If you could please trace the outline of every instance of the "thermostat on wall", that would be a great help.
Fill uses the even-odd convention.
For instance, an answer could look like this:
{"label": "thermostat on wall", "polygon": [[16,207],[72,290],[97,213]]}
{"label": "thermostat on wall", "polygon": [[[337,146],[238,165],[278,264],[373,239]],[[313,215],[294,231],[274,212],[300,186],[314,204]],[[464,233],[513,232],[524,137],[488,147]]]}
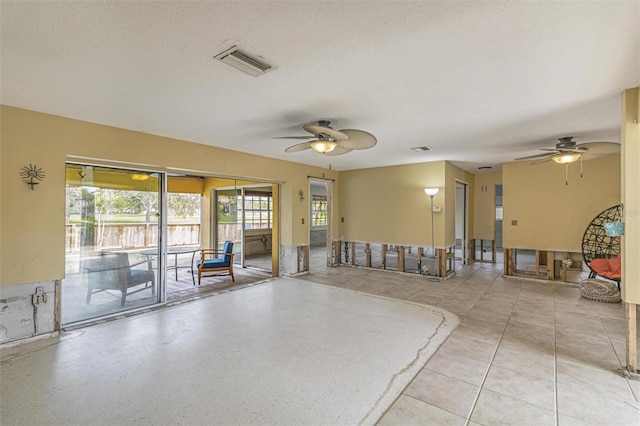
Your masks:
{"label": "thermostat on wall", "polygon": [[433,210],[431,210],[435,213],[439,213],[442,212],[442,207],[440,206],[433,206]]}

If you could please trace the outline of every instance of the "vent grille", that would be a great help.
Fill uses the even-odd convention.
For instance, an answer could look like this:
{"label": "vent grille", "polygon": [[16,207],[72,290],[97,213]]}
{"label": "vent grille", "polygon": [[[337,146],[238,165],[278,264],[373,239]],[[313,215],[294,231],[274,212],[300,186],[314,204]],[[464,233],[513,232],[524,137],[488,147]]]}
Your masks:
{"label": "vent grille", "polygon": [[276,69],[275,65],[268,63],[263,59],[258,57],[238,48],[236,45],[231,48],[226,50],[215,56],[213,58],[223,62],[252,76],[257,77],[275,69]]}
{"label": "vent grille", "polygon": [[432,148],[427,146],[423,146],[421,147],[416,147],[410,148],[413,150],[417,152],[423,152],[432,151]]}

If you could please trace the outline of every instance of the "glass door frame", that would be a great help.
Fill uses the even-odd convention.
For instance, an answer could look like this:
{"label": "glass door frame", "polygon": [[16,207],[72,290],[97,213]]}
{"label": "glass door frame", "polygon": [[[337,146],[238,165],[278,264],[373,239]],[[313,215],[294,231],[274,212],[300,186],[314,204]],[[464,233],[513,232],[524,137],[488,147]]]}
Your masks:
{"label": "glass door frame", "polygon": [[[245,200],[245,189],[258,188],[263,188],[267,186],[280,185],[276,183],[266,182],[262,183],[255,183],[239,186],[229,186],[210,188],[211,219],[210,232],[210,243],[214,250],[220,250],[218,238],[218,226],[219,222],[218,209],[218,191],[238,191],[238,195],[240,199],[242,214],[237,216],[240,228],[240,235],[241,245],[239,253],[240,261],[235,263],[243,268],[247,267],[245,261],[245,234],[246,226],[245,208],[244,204]],[[271,225],[272,241],[276,242],[272,244],[272,266],[271,270],[272,276],[278,276],[279,271],[274,272],[273,263],[273,259],[276,255],[274,250],[275,246],[279,250],[280,244],[279,225],[275,224],[280,221],[278,216],[276,219],[276,212],[279,216],[280,209],[274,205],[279,202],[279,189],[277,198],[272,194],[272,221]]]}
{"label": "glass door frame", "polygon": [[[61,296],[56,303],[60,313],[60,320],[63,328],[72,327],[94,322],[108,318],[143,310],[147,310],[151,307],[166,304],[166,261],[167,213],[167,199],[166,195],[167,183],[167,174],[158,170],[142,169],[136,166],[116,165],[90,161],[84,161],[80,158],[68,158],[65,162],[65,174],[70,167],[77,166],[81,168],[90,167],[93,173],[93,168],[118,171],[124,174],[144,174],[157,176],[157,189],[158,199],[157,206],[158,212],[153,215],[157,217],[157,251],[155,255],[157,263],[154,286],[156,291],[154,300],[148,304],[128,308],[119,309],[100,315],[93,316],[89,314],[86,318],[62,322],[64,296],[64,279],[63,279]],[[85,180],[84,173],[79,173],[81,182],[80,187],[85,186]],[[67,248],[65,243],[65,265],[68,259]],[[65,188],[68,186],[69,178],[65,175]],[[65,191],[65,205],[67,201],[67,191]]]}

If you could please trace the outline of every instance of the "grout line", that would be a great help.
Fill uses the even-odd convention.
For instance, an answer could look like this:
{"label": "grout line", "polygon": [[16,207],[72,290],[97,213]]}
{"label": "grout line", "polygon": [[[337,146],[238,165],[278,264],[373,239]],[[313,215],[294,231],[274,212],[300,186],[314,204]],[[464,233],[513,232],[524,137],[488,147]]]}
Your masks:
{"label": "grout line", "polygon": [[559,418],[558,395],[558,389],[557,382],[558,384],[557,369],[557,344],[556,321],[556,285],[557,284],[553,283],[553,345],[554,367],[553,375],[554,379],[554,395],[555,425],[559,426]]}
{"label": "grout line", "polygon": [[[520,290],[518,294],[512,305],[511,311],[502,331],[500,338],[497,343],[490,360],[486,369],[477,393],[471,406],[468,414],[466,418],[465,426],[469,426],[470,420],[478,402],[479,396],[482,391],[495,357],[503,339],[505,333],[513,312],[515,306],[518,300],[520,293],[522,290],[522,284],[520,284]],[[493,285],[498,278],[499,274],[494,278],[492,283],[483,294]]]}

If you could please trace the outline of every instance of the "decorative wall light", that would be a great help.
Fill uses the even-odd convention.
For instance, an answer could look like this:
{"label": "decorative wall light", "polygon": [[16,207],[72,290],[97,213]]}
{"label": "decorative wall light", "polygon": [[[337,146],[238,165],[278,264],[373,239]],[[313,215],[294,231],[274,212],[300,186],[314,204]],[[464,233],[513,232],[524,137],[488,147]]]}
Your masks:
{"label": "decorative wall light", "polygon": [[45,171],[41,168],[39,168],[35,165],[29,164],[29,166],[23,166],[21,170],[20,175],[27,185],[28,184],[33,191],[35,185],[39,184],[38,180],[39,181],[43,180],[45,176]]}

